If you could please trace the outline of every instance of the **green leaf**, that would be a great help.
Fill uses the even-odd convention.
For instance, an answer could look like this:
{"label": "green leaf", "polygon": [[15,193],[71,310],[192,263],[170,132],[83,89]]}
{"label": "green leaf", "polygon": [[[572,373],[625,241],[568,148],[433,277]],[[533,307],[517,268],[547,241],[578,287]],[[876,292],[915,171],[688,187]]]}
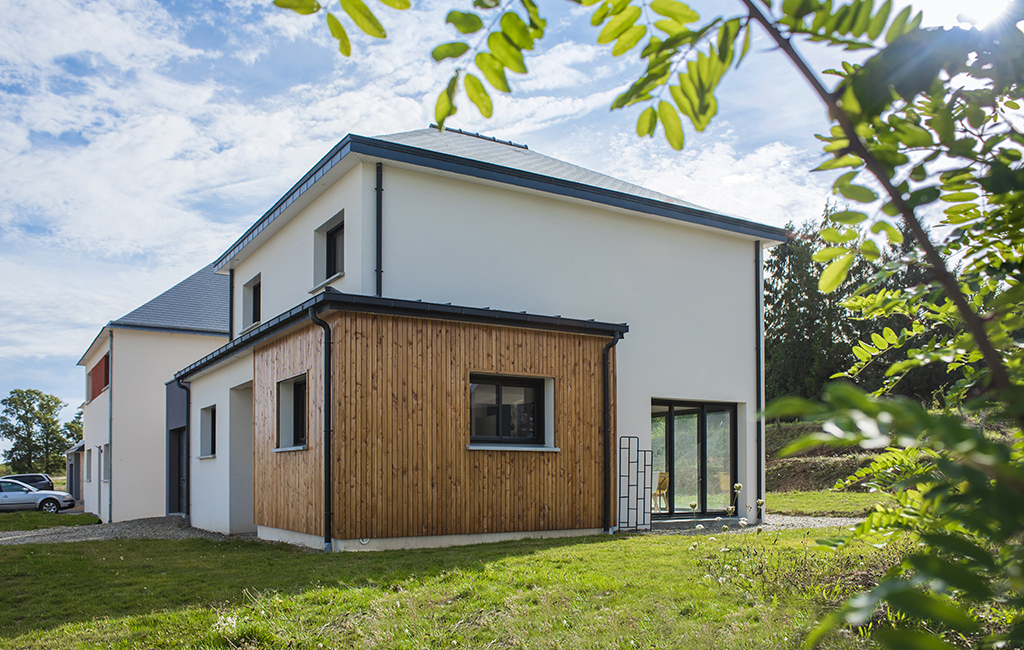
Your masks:
{"label": "green leaf", "polygon": [[331,13],[327,11],[327,23],[331,34],[339,43],[339,50],[343,55],[347,57],[351,55],[351,45],[347,34],[339,20]]}
{"label": "green leaf", "polygon": [[844,247],[828,247],[815,252],[812,256],[812,260],[815,262],[822,263],[830,261],[842,255],[848,254],[850,250]]}
{"label": "green leaf", "polygon": [[1006,305],[1016,305],[1024,301],[1024,283],[1020,283],[1004,291],[986,305],[988,310],[996,310]]}
{"label": "green leaf", "polygon": [[655,12],[661,15],[675,20],[676,22],[684,24],[695,22],[699,20],[699,14],[693,10],[687,5],[675,0],[654,0],[649,6]]}
{"label": "green leaf", "polygon": [[513,71],[519,73],[526,73],[527,69],[525,65],[521,51],[501,32],[493,32],[488,37],[487,42],[491,52],[504,66]]}
{"label": "green leaf", "polygon": [[386,38],[386,33],[384,29],[377,19],[367,6],[360,0],[340,0],[341,7],[362,31],[368,35],[377,38]]}
{"label": "green leaf", "polygon": [[798,417],[802,417],[822,411],[821,405],[799,397],[782,397],[771,402],[765,411],[764,416],[769,419],[782,418],[788,419]]}
{"label": "green leaf", "polygon": [[892,7],[891,0],[886,0],[885,4],[881,7],[873,19],[867,31],[869,39],[873,41],[879,37],[884,29],[888,19]]}
{"label": "green leaf", "polygon": [[456,113],[456,108],[454,104],[454,98],[457,87],[458,77],[458,72],[450,80],[446,88],[438,97],[435,107],[435,119],[438,126],[443,128],[446,118]]}
{"label": "green leaf", "polygon": [[885,39],[887,44],[892,44],[897,38],[903,34],[904,27],[911,14],[912,10],[912,6],[907,6],[898,14],[891,24],[889,29],[886,34]]}
{"label": "green leaf", "polygon": [[623,33],[618,39],[612,51],[612,56],[620,56],[636,46],[646,33],[646,27],[642,25],[634,25]]}
{"label": "green leaf", "polygon": [[851,348],[853,353],[859,360],[865,362],[871,359],[871,354],[859,346],[855,346]]}
{"label": "green leaf", "polygon": [[889,343],[884,337],[877,333],[872,333],[871,335],[872,343],[880,350],[884,350],[889,347]]}
{"label": "green leaf", "polygon": [[882,335],[888,343],[894,345],[898,344],[899,340],[898,336],[895,333],[890,327],[885,327],[883,330]]}
{"label": "green leaf", "polygon": [[281,8],[290,9],[302,15],[307,15],[315,13],[321,9],[321,5],[315,0],[274,0],[273,4]]}
{"label": "green leaf", "polygon": [[646,136],[653,136],[657,125],[657,113],[653,107],[647,107],[639,116],[636,129],[637,135],[641,137]]}
{"label": "green leaf", "polygon": [[492,102],[482,82],[474,75],[467,73],[464,82],[465,88],[468,96],[478,109],[483,117],[491,118],[493,109]]}
{"label": "green leaf", "polygon": [[[483,9],[492,9],[500,6],[500,0],[474,0],[473,6]],[[582,4],[588,5],[601,0],[591,0]]]}
{"label": "green leaf", "polygon": [[910,616],[927,619],[947,625],[952,628],[963,632],[972,632],[978,629],[978,624],[967,614],[947,600],[939,598],[929,593],[924,593],[908,588],[889,594],[886,600],[894,608]]}
{"label": "green leaf", "polygon": [[475,63],[486,79],[495,89],[505,92],[510,92],[503,65],[490,52],[479,52],[475,58]]}
{"label": "green leaf", "polygon": [[850,251],[845,255],[834,261],[824,270],[819,280],[819,290],[824,293],[830,293],[836,290],[846,278],[855,258],[854,252]]}
{"label": "green leaf", "polygon": [[599,34],[597,40],[597,44],[606,44],[615,40],[634,24],[641,14],[641,8],[634,6],[629,6],[609,21]]}
{"label": "green leaf", "polygon": [[877,246],[874,241],[868,239],[861,244],[860,249],[863,256],[870,261],[874,261],[880,258],[881,254]]}
{"label": "green leaf", "polygon": [[509,40],[512,43],[521,50],[533,50],[535,40],[531,34],[528,26],[519,15],[513,12],[507,12],[501,16],[500,24],[502,31]]}
{"label": "green leaf", "polygon": [[672,105],[665,101],[660,101],[658,108],[658,117],[664,128],[666,138],[670,145],[676,150],[682,150],[684,143],[684,135],[680,119]]}
{"label": "green leaf", "polygon": [[470,12],[461,12],[452,10],[448,13],[445,21],[455,26],[457,30],[464,34],[474,33],[483,27],[483,23],[481,18],[475,14]]}
{"label": "green leaf", "polygon": [[828,215],[828,219],[834,222],[849,225],[855,225],[862,222],[867,219],[867,215],[863,213],[854,211],[841,211]]}
{"label": "green leaf", "polygon": [[438,46],[432,51],[431,55],[434,60],[439,62],[447,58],[458,58],[470,49],[468,44],[461,42],[452,42],[443,44]]}
{"label": "green leaf", "polygon": [[875,201],[878,197],[876,193],[868,188],[862,186],[850,184],[845,184],[836,188],[841,195],[850,200],[865,203]]}
{"label": "green leaf", "polygon": [[749,20],[748,22],[745,31],[744,39],[740,55],[735,66],[738,68],[746,56],[749,50],[751,42],[751,25]]}
{"label": "green leaf", "polygon": [[822,171],[846,167],[858,167],[864,164],[861,158],[852,154],[846,154],[840,157],[828,160],[811,171]]}
{"label": "green leaf", "polygon": [[855,230],[851,229],[840,230],[836,228],[829,227],[821,230],[820,235],[823,240],[830,243],[845,243],[857,239],[858,234]]}
{"label": "green leaf", "polygon": [[911,193],[906,203],[909,207],[913,208],[933,202],[939,198],[940,194],[940,188],[932,186],[921,189]]}
{"label": "green leaf", "polygon": [[880,220],[873,224],[870,230],[871,233],[875,234],[879,234],[884,231],[886,233],[888,240],[892,243],[897,245],[902,244],[904,238],[902,233],[897,228],[886,222]]}
{"label": "green leaf", "polygon": [[929,147],[935,145],[930,133],[925,129],[906,120],[899,119],[894,116],[890,121],[890,125],[899,140],[909,147]]}
{"label": "green leaf", "polygon": [[397,10],[404,10],[409,9],[411,5],[410,0],[379,0],[385,5]]}

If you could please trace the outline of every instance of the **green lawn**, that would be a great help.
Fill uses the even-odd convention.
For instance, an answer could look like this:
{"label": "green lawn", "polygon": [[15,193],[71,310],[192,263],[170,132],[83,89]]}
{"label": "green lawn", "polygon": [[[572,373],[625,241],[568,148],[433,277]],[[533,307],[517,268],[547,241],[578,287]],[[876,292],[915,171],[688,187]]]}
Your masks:
{"label": "green lawn", "polygon": [[[0,646],[14,648],[98,647],[129,648],[432,648],[447,647],[544,648],[791,648],[819,614],[893,562],[870,548],[865,556],[813,550],[814,538],[828,531],[779,533],[696,536],[623,535],[554,540],[533,540],[448,549],[323,555],[287,546],[248,542],[130,540],[0,547],[0,593],[17,594],[17,606],[0,607]],[[836,634],[824,647],[858,648],[867,646],[854,636]]]}
{"label": "green lawn", "polygon": [[99,523],[99,519],[90,514],[54,514],[37,511],[17,511],[0,513],[0,531],[27,531],[60,526],[68,526],[87,525]]}
{"label": "green lawn", "polygon": [[876,504],[885,504],[892,503],[892,499],[881,493],[835,492],[828,491],[812,492],[791,491],[793,492],[769,492],[766,496],[766,511],[773,514],[860,517],[873,510]]}

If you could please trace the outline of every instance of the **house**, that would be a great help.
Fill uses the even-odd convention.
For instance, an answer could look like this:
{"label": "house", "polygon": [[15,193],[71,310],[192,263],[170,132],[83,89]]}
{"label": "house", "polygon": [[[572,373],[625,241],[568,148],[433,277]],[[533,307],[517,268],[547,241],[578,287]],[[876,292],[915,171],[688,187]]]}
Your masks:
{"label": "house", "polygon": [[525,146],[452,129],[427,129],[372,138],[348,135],[311,169],[212,265],[229,282],[230,342],[181,366],[166,386],[168,511],[186,513],[197,527],[228,533],[256,531],[260,537],[332,549],[395,548],[650,527],[660,519],[738,514],[758,518],[756,499],[763,495],[761,282],[762,250],[786,240],[781,229],[727,216],[536,153]]}
{"label": "house", "polygon": [[83,405],[83,440],[67,452],[68,484],[74,496],[84,504],[85,510],[108,522],[164,515],[166,511],[166,431],[164,382],[185,365],[223,345],[228,340],[228,278],[215,273],[211,264],[137,309],[103,327],[77,364],[86,369],[85,401]]}

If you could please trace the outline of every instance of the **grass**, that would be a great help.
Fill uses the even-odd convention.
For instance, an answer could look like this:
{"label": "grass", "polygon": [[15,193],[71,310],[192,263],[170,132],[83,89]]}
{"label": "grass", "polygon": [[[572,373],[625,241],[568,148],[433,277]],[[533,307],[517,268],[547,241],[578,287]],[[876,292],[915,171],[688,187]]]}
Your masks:
{"label": "grass", "polygon": [[87,525],[100,523],[99,519],[90,514],[54,514],[37,511],[0,512],[0,531],[28,531],[59,526],[68,526]]}
{"label": "grass", "polygon": [[[12,648],[102,647],[191,648],[437,648],[442,647],[551,648],[792,648],[817,617],[849,593],[874,580],[895,559],[867,546],[862,554],[812,550],[814,533],[794,532],[708,536],[622,536],[523,541],[447,549],[325,555],[286,546],[244,541],[128,540],[0,547],[0,593],[18,593],[17,606],[0,607],[0,646]],[[834,634],[824,647],[861,648],[866,643],[852,635]]]}
{"label": "grass", "polygon": [[787,492],[769,492],[766,497],[766,509],[768,513],[789,515],[861,517],[873,510],[875,505],[891,503],[891,499],[884,494],[878,493],[838,492],[824,491],[818,492],[791,491]]}

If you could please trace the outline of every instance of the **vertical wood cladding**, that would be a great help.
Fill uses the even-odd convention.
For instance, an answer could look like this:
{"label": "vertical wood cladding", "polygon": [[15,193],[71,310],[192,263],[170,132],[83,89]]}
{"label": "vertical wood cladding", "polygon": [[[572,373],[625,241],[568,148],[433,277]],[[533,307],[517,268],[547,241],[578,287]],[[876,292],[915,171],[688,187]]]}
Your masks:
{"label": "vertical wood cladding", "polygon": [[[603,526],[602,353],[607,337],[361,313],[334,312],[323,316],[332,326],[334,342],[334,538],[346,539],[592,528]],[[310,325],[255,350],[255,518],[258,525],[322,535],[322,331]],[[469,450],[469,373],[485,373],[554,378],[554,413],[554,443],[559,452]],[[276,382],[308,372],[309,418],[309,450],[276,453]]]}

